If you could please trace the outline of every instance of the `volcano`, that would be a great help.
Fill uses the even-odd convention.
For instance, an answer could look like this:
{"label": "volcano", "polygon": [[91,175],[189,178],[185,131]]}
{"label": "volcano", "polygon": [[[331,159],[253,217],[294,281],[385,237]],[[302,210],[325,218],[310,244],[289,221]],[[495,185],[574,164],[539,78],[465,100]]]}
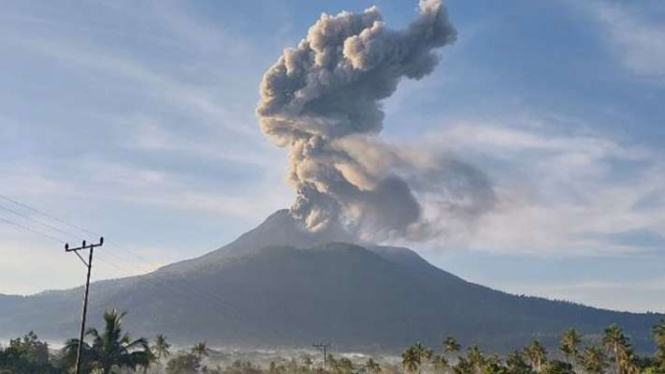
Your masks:
{"label": "volcano", "polygon": [[[200,257],[168,265],[146,275],[96,282],[91,285],[89,319],[94,326],[105,309],[114,308],[127,311],[126,328],[136,336],[152,336],[162,332],[175,342],[185,344],[204,340],[213,345],[260,348],[265,347],[309,347],[313,341],[329,341],[340,349],[394,352],[417,340],[437,347],[443,336],[452,335],[465,344],[479,344],[485,348],[499,352],[524,345],[535,337],[553,346],[563,330],[573,327],[584,333],[597,333],[613,322],[626,329],[637,349],[645,350],[650,348],[650,329],[664,316],[608,311],[568,302],[512,295],[466,281],[430,264],[410,249],[375,245],[361,245],[332,240],[332,235],[310,233],[303,229],[285,209],[275,213],[257,227],[225,246]],[[0,336],[9,337],[33,330],[40,336],[55,340],[76,336],[82,292],[80,288],[44,292],[29,296],[0,295]]]}

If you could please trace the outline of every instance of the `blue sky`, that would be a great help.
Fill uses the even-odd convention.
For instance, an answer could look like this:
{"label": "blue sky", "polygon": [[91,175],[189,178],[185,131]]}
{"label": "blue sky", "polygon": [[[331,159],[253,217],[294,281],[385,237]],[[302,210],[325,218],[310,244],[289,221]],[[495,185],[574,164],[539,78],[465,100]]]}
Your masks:
{"label": "blue sky", "polygon": [[[96,279],[138,274],[170,262],[203,254],[224,244],[256,225],[272,211],[289,206],[295,195],[284,183],[286,152],[271,145],[259,131],[255,111],[261,77],[285,48],[295,46],[322,12],[359,11],[377,4],[390,27],[403,28],[415,14],[416,1],[264,1],[251,2],[103,1],[45,3],[33,1],[8,2],[0,15],[0,153],[0,193],[112,239],[115,244],[100,251]],[[449,152],[481,169],[490,179],[500,202],[472,228],[463,228],[433,243],[410,245],[435,264],[468,279],[511,292],[545,296],[622,310],[665,312],[665,96],[665,5],[658,1],[449,1],[445,2],[459,34],[457,44],[444,48],[441,63],[433,74],[420,81],[403,81],[395,95],[385,101],[386,118],[382,137],[393,144]],[[8,224],[0,225],[0,293],[24,293],[78,285],[84,273],[76,259],[63,253],[60,241],[78,241],[92,235],[50,220],[66,234],[30,220],[27,210],[2,199],[0,205],[23,213],[23,218],[1,209],[0,217],[56,238],[48,238]]]}

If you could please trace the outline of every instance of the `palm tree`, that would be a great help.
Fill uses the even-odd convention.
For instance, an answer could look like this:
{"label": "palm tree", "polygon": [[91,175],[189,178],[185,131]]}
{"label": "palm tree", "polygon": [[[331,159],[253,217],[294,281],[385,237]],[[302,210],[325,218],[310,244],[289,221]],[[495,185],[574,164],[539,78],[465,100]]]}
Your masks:
{"label": "palm tree", "polygon": [[376,374],[381,373],[382,369],[380,365],[375,361],[371,358],[369,358],[366,363],[364,367],[365,369],[368,374]]}
{"label": "palm tree", "polygon": [[480,373],[485,362],[485,358],[483,354],[478,345],[474,345],[468,348],[467,359],[474,369],[476,373]]}
{"label": "palm tree", "polygon": [[[83,342],[83,358],[87,357],[84,367],[84,371],[97,370],[102,374],[111,374],[113,369],[128,368],[134,370],[138,367],[147,368],[153,360],[153,356],[148,346],[147,340],[143,338],[132,341],[129,335],[122,332],[122,319],[126,314],[113,309],[105,312],[103,317],[105,325],[104,330],[100,333],[96,328],[89,329],[85,335],[92,337],[92,346]],[[78,347],[79,339],[70,339],[65,343],[64,352],[65,356],[71,355],[74,347]]]}
{"label": "palm tree", "polygon": [[456,364],[452,369],[454,374],[475,374],[475,369],[473,366],[466,357],[459,357]]}
{"label": "palm tree", "polygon": [[419,342],[417,342],[414,346],[415,351],[418,356],[419,372],[419,374],[420,374],[420,368],[422,365],[424,360],[430,360],[433,354],[433,350],[429,349],[424,346]]}
{"label": "palm tree", "polygon": [[506,357],[505,365],[508,370],[508,373],[515,374],[532,374],[532,368],[525,360],[523,352],[519,351],[514,351]]}
{"label": "palm tree", "polygon": [[602,341],[603,344],[608,351],[612,353],[615,361],[616,374],[627,374],[632,368],[634,359],[632,349],[628,340],[619,326],[615,324],[612,324],[605,329]]}
{"label": "palm tree", "polygon": [[444,353],[449,354],[456,353],[460,351],[461,347],[454,337],[450,336],[447,336],[444,340],[442,344]]}
{"label": "palm tree", "polygon": [[166,337],[162,334],[158,334],[155,339],[155,343],[151,348],[153,353],[156,357],[159,362],[164,358],[170,356],[170,349],[171,345],[167,341]]}
{"label": "palm tree", "polygon": [[[72,367],[75,365],[79,343],[79,339],[72,338],[65,341],[64,345],[61,351],[62,353],[62,361],[64,367]],[[82,355],[81,364],[81,374],[89,374],[92,370],[92,364],[91,359],[92,353],[92,349],[89,344],[84,341],[81,354]]]}
{"label": "palm tree", "polygon": [[531,345],[527,346],[524,351],[525,355],[529,360],[532,366],[535,371],[540,372],[543,364],[547,361],[547,352],[545,348],[538,340],[534,340]]}
{"label": "palm tree", "polygon": [[481,370],[481,373],[486,374],[505,373],[506,371],[499,356],[497,354],[493,354],[484,358]]}
{"label": "palm tree", "polygon": [[655,360],[662,372],[665,372],[665,318],[659,324],[653,327],[653,333],[657,348]]}
{"label": "palm tree", "polygon": [[584,369],[588,374],[602,374],[607,366],[607,358],[605,354],[601,349],[596,346],[590,346],[585,349],[584,353],[581,357],[581,362]]}
{"label": "palm tree", "polygon": [[203,359],[201,358],[205,356],[207,357],[208,356],[210,351],[207,346],[207,342],[199,342],[194,345],[191,350],[192,354],[196,355],[199,359]]}
{"label": "palm tree", "polygon": [[405,371],[409,372],[413,372],[418,371],[418,374],[420,374],[421,366],[423,359],[428,359],[432,357],[433,352],[425,347],[419,342],[410,347],[405,350],[402,355],[402,364]]}
{"label": "palm tree", "polygon": [[435,355],[432,360],[435,372],[441,374],[445,373],[448,369],[449,367],[449,363],[447,359],[442,355]]}
{"label": "palm tree", "polygon": [[405,372],[409,372],[413,373],[415,371],[419,369],[418,355],[412,347],[408,347],[402,354],[402,365]]}
{"label": "palm tree", "polygon": [[576,330],[571,328],[564,332],[561,338],[560,350],[569,363],[573,364],[577,359],[579,355],[579,349],[578,347],[581,342],[581,336]]}
{"label": "palm tree", "polygon": [[308,370],[310,370],[313,363],[312,357],[310,355],[306,354],[302,356],[302,360],[304,367]]}
{"label": "palm tree", "polygon": [[[345,357],[342,357],[339,359],[331,361],[332,372],[336,374],[350,374],[354,373],[354,367],[353,362],[349,359]],[[286,372],[292,372],[294,371],[288,370]]]}

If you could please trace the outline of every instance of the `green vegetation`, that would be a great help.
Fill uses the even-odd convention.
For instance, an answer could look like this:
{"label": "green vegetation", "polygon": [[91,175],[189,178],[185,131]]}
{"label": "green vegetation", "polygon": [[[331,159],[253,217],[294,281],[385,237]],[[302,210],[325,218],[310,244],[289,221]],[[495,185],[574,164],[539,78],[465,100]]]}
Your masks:
{"label": "green vegetation", "polygon": [[406,349],[402,355],[402,364],[405,372],[410,373],[416,372],[419,374],[421,373],[421,367],[425,361],[431,359],[433,352],[432,350],[426,348],[418,342],[412,346]]}
{"label": "green vegetation", "polygon": [[[652,328],[656,349],[653,355],[641,356],[635,353],[628,337],[618,325],[610,325],[599,335],[584,337],[576,330],[570,329],[562,334],[558,351],[550,356],[540,341],[535,340],[525,348],[501,357],[483,352],[477,344],[462,350],[461,346],[452,336],[445,337],[438,351],[431,349],[418,342],[404,350],[398,363],[367,358],[363,361],[355,361],[348,357],[328,355],[326,370],[320,361],[316,362],[307,353],[296,358],[274,360],[264,367],[247,360],[236,360],[223,367],[219,364],[213,367],[211,357],[219,353],[210,349],[205,342],[196,343],[190,349],[172,353],[172,346],[163,334],[157,335],[151,346],[146,338],[132,339],[122,328],[123,313],[111,309],[103,315],[104,326],[101,332],[94,328],[87,331],[83,349],[82,373],[89,374],[318,374],[548,374],[665,374],[665,319]],[[23,337],[10,340],[9,345],[0,349],[0,374],[69,374],[73,372],[78,344],[78,339],[68,339],[61,350],[50,350],[48,344],[31,331]]]}
{"label": "green vegetation", "polygon": [[196,356],[199,360],[203,358],[204,356],[208,356],[210,351],[207,346],[207,343],[203,342],[199,342],[194,345],[191,350],[191,353]]}
{"label": "green vegetation", "polygon": [[23,337],[11,340],[8,347],[0,350],[0,374],[50,374],[60,373],[59,369],[55,367],[50,356],[47,342],[39,341],[37,335],[32,331]]}
{"label": "green vegetation", "polygon": [[561,340],[560,350],[567,361],[571,364],[575,364],[579,356],[579,345],[581,342],[581,335],[574,329],[570,329],[563,333]]}
{"label": "green vegetation", "polygon": [[167,357],[170,356],[170,349],[171,345],[167,342],[167,338],[162,334],[158,334],[155,339],[155,343],[151,348],[153,354],[158,362]]}
{"label": "green vegetation", "polygon": [[[82,372],[89,373],[112,374],[118,369],[128,368],[134,370],[138,368],[148,369],[153,360],[153,355],[149,348],[147,340],[143,338],[132,341],[129,335],[122,332],[122,318],[126,315],[115,310],[105,312],[103,317],[105,324],[104,329],[101,333],[96,329],[92,328],[87,331],[86,336],[92,337],[92,346],[85,342],[83,344],[83,359]],[[79,339],[70,339],[65,344],[63,351],[63,356],[66,368],[74,367]]]}
{"label": "green vegetation", "polygon": [[[561,336],[560,353],[563,360],[549,359],[547,349],[536,339],[522,350],[513,352],[503,359],[496,356],[483,353],[477,345],[469,347],[466,353],[452,357],[452,353],[460,352],[460,347],[450,336],[443,341],[443,355],[433,355],[430,364],[433,373],[438,374],[602,374],[665,374],[665,319],[660,324],[654,327],[653,331],[657,349],[654,356],[639,356],[634,353],[629,339],[618,325],[608,325],[600,339],[591,337],[587,346],[580,350],[583,338],[575,329],[566,330]],[[429,356],[416,354],[416,352],[431,352],[423,346],[419,342],[403,351],[402,362],[405,372],[413,372],[428,367],[428,363],[418,359]],[[444,358],[445,353],[450,355],[449,359]]]}

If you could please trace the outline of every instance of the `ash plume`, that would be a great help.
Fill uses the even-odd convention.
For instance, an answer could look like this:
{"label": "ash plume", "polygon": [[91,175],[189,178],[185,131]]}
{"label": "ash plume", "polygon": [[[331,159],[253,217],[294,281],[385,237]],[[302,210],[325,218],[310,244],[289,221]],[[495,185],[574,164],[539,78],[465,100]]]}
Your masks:
{"label": "ash plume", "polygon": [[285,49],[281,57],[264,75],[260,90],[261,100],[257,109],[261,130],[276,145],[287,148],[289,153],[289,168],[287,182],[297,190],[297,199],[290,212],[311,231],[325,231],[334,226],[367,237],[422,239],[440,234],[441,228],[431,220],[448,219],[451,214],[472,214],[493,200],[492,188],[482,174],[469,165],[450,159],[397,148],[381,142],[377,135],[382,129],[384,117],[381,101],[394,93],[401,78],[420,79],[431,73],[438,63],[437,49],[455,41],[456,33],[440,0],[420,0],[418,16],[405,30],[393,30],[386,27],[378,8],[372,7],[359,14],[344,12],[334,16],[323,14],[296,48]]}

